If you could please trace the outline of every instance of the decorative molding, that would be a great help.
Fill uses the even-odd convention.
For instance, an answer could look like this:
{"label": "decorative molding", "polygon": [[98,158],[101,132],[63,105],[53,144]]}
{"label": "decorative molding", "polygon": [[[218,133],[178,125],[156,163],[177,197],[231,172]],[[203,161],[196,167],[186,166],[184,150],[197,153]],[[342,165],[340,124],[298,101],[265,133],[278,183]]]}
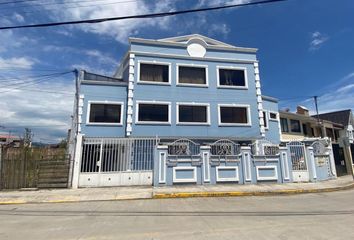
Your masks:
{"label": "decorative molding", "polygon": [[[149,101],[141,100],[136,100],[136,104],[135,108],[136,108],[135,124],[140,124],[163,125],[171,125],[171,102],[161,101],[155,101],[147,100]],[[140,108],[139,104],[146,104],[144,103],[148,104],[167,105],[168,107],[168,122],[163,122],[145,121],[139,121],[139,108]]]}
{"label": "decorative molding", "polygon": [[[121,126],[123,125],[124,107],[124,103],[119,101],[88,101],[87,113],[86,120],[86,125],[93,125],[110,126]],[[91,122],[89,121],[91,106],[91,104],[100,104],[115,105],[119,105],[121,106],[120,117],[120,122],[118,123],[113,123],[95,122]]]}
{"label": "decorative molding", "polygon": [[283,172],[284,180],[290,180],[290,175],[289,166],[287,152],[282,152],[281,155],[282,166]]}
{"label": "decorative molding", "polygon": [[[167,85],[167,86],[171,85],[171,63],[169,62],[165,62],[153,60],[138,60],[137,75],[137,83],[142,84],[160,85]],[[140,65],[142,64],[160,65],[168,66],[168,81],[167,83],[163,82],[159,82],[143,81],[140,78]]]}
{"label": "decorative molding", "polygon": [[[256,166],[257,180],[276,180],[278,179],[277,166]],[[259,175],[259,170],[261,169],[274,169],[274,176],[263,177]]]}
{"label": "decorative molding", "polygon": [[[182,183],[197,182],[197,167],[181,166],[177,167],[173,167],[173,182],[176,183]],[[180,178],[176,178],[176,171],[182,171],[184,170],[192,170],[193,172],[193,178],[186,178],[182,179]]]}
{"label": "decorative molding", "polygon": [[159,183],[166,183],[166,152],[160,152],[159,155]]}
{"label": "decorative molding", "polygon": [[83,115],[84,99],[84,94],[80,94],[79,96],[78,111],[78,133],[81,133],[82,116]]}
{"label": "decorative molding", "polygon": [[263,114],[263,110],[261,90],[260,78],[259,71],[259,63],[255,61],[254,66],[255,78],[256,92],[257,100],[257,104],[259,115],[259,119],[260,133],[262,137],[265,137],[265,132]]}
{"label": "decorative molding", "polygon": [[[199,87],[209,87],[209,82],[208,80],[209,76],[208,69],[208,65],[195,64],[181,63],[176,63],[176,86],[182,86]],[[179,67],[183,67],[200,68],[204,68],[205,70],[205,84],[184,83],[180,83],[179,80]]]}
{"label": "decorative molding", "polygon": [[[238,183],[239,179],[238,166],[217,166],[216,169],[216,181],[219,182],[232,182],[230,181],[234,182],[237,181]],[[230,170],[234,169],[235,171],[235,177],[233,178],[223,178],[219,176],[219,170],[225,170],[223,169]]]}
{"label": "decorative molding", "polygon": [[133,112],[133,108],[134,90],[135,70],[135,54],[131,53],[129,55],[129,77],[128,82],[129,80],[128,89],[128,99],[127,114],[126,135],[129,136],[132,134],[132,123],[130,120],[128,123],[128,119],[132,119]]}
{"label": "decorative molding", "polygon": [[[200,126],[210,125],[210,105],[209,103],[205,103],[187,102],[177,102],[176,105],[176,125],[202,125]],[[182,106],[202,106],[207,108],[207,122],[180,122],[179,119],[179,107]]]}
{"label": "decorative molding", "polygon": [[[248,88],[248,72],[246,67],[231,66],[217,65],[216,68],[217,72],[216,70],[217,77],[216,75],[217,83],[217,87],[220,88],[244,90],[247,90]],[[245,85],[246,86],[234,86],[220,85],[220,76],[219,71],[220,69],[229,70],[242,70],[244,71]]]}
{"label": "decorative molding", "polygon": [[245,181],[249,181],[248,182],[252,181],[251,170],[251,163],[250,154],[249,152],[245,152],[241,155],[243,155],[243,157],[245,168]]}
{"label": "decorative molding", "polygon": [[[222,103],[224,104],[218,104],[218,125],[221,126],[242,126],[251,127],[252,125],[251,114],[250,105],[246,104],[235,104],[237,103],[226,104]],[[247,118],[248,122],[246,124],[242,123],[222,123],[221,120],[221,113],[220,108],[223,107],[242,107],[247,108]]]}
{"label": "decorative molding", "polygon": [[203,174],[204,182],[210,182],[210,171],[209,156],[209,152],[204,152],[202,153],[203,159]]}

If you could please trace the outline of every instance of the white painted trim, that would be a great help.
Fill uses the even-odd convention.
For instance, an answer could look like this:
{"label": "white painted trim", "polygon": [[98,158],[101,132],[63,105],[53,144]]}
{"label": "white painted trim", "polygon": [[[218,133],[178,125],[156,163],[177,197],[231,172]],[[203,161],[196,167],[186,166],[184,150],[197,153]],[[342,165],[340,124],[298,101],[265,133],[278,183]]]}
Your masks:
{"label": "white painted trim", "polygon": [[287,152],[282,152],[281,157],[281,158],[283,164],[282,165],[284,180],[289,180],[290,178],[290,174],[288,161]]}
{"label": "white painted trim", "polygon": [[[250,105],[246,104],[238,104],[232,103],[234,104],[218,104],[218,125],[221,126],[248,126],[246,127],[252,126],[251,115],[250,109]],[[222,123],[221,120],[221,113],[220,108],[223,107],[242,107],[247,108],[247,117],[248,123],[242,124],[244,123]]]}
{"label": "white painted trim", "polygon": [[[176,105],[176,124],[179,125],[210,125],[210,105],[209,103],[205,103],[187,102],[177,102]],[[207,107],[207,122],[180,122],[179,119],[179,106],[203,106]]]}
{"label": "white painted trim", "polygon": [[[275,111],[268,111],[268,117],[269,121],[279,121],[279,113]],[[276,116],[276,118],[275,119],[270,117],[270,114],[275,114]]]}
{"label": "white painted trim", "polygon": [[[135,104],[136,108],[135,120],[135,124],[148,124],[165,125],[171,125],[171,102],[161,101],[140,100],[136,100]],[[168,122],[149,121],[139,121],[139,104],[149,104],[164,105],[168,105]]]}
{"label": "white painted trim", "polygon": [[210,182],[210,171],[209,156],[209,152],[203,152],[203,174],[204,182]]}
{"label": "white painted trim", "polygon": [[[159,155],[159,183],[166,183],[166,152],[160,152]],[[163,171],[162,169],[163,166]]]}
{"label": "white painted trim", "polygon": [[250,153],[248,152],[244,152],[243,155],[243,160],[245,171],[245,181],[249,181],[248,182],[252,181],[251,164]]}
{"label": "white painted trim", "polygon": [[[182,86],[199,87],[209,87],[208,75],[208,65],[192,64],[180,63],[176,63],[176,86]],[[206,83],[204,84],[195,84],[183,83],[179,83],[179,68],[180,66],[183,67],[204,68],[205,70],[205,77]]]}
{"label": "white painted trim", "polygon": [[[238,183],[239,179],[239,173],[238,168],[239,170],[238,166],[217,166],[216,169],[216,181],[219,182],[229,182],[233,181],[231,182],[237,181]],[[219,176],[219,170],[223,170],[224,169],[234,169],[236,174],[236,177],[234,178],[223,178]]]}
{"label": "white painted trim", "polygon": [[[137,77],[137,83],[142,84],[159,85],[171,85],[171,75],[172,77],[171,70],[171,63],[169,62],[164,62],[152,60],[151,61],[147,60],[138,60]],[[159,65],[163,65],[168,66],[168,73],[169,71],[168,77],[168,81],[167,83],[161,82],[157,82],[145,81],[140,79],[140,66],[141,62],[142,64]]]}
{"label": "white painted trim", "polygon": [[[124,107],[124,102],[118,101],[98,101],[92,100],[94,101],[88,101],[87,111],[86,118],[86,125],[92,125],[109,126],[121,126],[123,125]],[[120,105],[121,107],[120,118],[120,122],[118,123],[114,123],[96,122],[91,122],[89,121],[91,106],[91,104],[97,104],[116,105]]]}
{"label": "white painted trim", "polygon": [[311,164],[312,174],[313,172],[313,177],[316,181],[317,178],[317,175],[316,166],[314,154],[313,149],[313,147],[308,147],[308,149],[310,156]]}
{"label": "white painted trim", "polygon": [[[193,182],[197,182],[197,167],[181,166],[177,167],[173,167],[173,182],[176,183],[184,183]],[[176,171],[178,171],[179,170],[193,170],[193,178],[179,179],[176,178]]]}
{"label": "white painted trim", "polygon": [[[277,166],[256,166],[257,180],[278,180],[278,177]],[[273,175],[275,176],[265,177],[261,177],[259,174],[259,170],[262,169],[274,169],[275,174]]]}
{"label": "white painted trim", "polygon": [[[216,66],[217,72],[216,70],[217,78],[217,87],[219,88],[236,89],[242,89],[244,90],[248,89],[248,74],[247,69],[246,67],[228,66],[222,66],[218,65]],[[244,71],[245,85],[246,86],[236,86],[220,85],[220,76],[219,71],[220,69],[229,70],[242,70]]]}

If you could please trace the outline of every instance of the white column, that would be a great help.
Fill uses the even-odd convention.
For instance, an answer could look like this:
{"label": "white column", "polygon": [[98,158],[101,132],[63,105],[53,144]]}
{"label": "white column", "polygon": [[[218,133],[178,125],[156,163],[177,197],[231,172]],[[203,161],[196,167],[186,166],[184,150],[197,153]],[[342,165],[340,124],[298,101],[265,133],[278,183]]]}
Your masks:
{"label": "white column", "polygon": [[290,171],[288,159],[288,155],[287,152],[288,148],[286,147],[281,147],[279,148],[280,152],[280,157],[281,165],[283,176],[283,182],[285,181],[289,181],[290,179]]}
{"label": "white column", "polygon": [[135,71],[135,54],[130,54],[129,57],[129,66],[128,64],[129,70],[128,89],[127,111],[126,126],[126,136],[130,136],[132,132],[133,114],[133,105],[134,91]]}
{"label": "white column", "polygon": [[81,134],[77,134],[75,149],[74,162],[73,168],[72,187],[73,189],[77,189],[79,184],[79,178],[81,162],[82,144],[83,139],[83,135]]}
{"label": "white column", "polygon": [[241,147],[242,157],[243,164],[244,168],[244,178],[245,182],[252,182],[252,178],[251,159],[251,148],[249,147]]}
{"label": "white column", "polygon": [[336,178],[337,176],[336,170],[334,157],[333,152],[332,145],[330,144],[327,148],[327,150],[329,158],[330,165],[331,169],[331,172]]}
{"label": "white column", "polygon": [[308,150],[308,154],[309,158],[308,161],[309,167],[311,167],[313,178],[315,180],[317,179],[317,175],[316,166],[314,154],[313,149],[313,147],[309,147],[307,148]]}
{"label": "white column", "polygon": [[210,161],[209,163],[210,151],[211,147],[209,146],[201,146],[200,148],[202,156],[203,163],[202,167],[203,171],[203,180],[202,178],[203,183],[206,182],[210,182]]}
{"label": "white column", "polygon": [[265,137],[264,119],[263,114],[262,98],[261,93],[261,88],[259,70],[259,64],[260,63],[256,62],[254,64],[255,79],[256,91],[257,103],[258,115],[259,119],[260,133],[262,137]]}

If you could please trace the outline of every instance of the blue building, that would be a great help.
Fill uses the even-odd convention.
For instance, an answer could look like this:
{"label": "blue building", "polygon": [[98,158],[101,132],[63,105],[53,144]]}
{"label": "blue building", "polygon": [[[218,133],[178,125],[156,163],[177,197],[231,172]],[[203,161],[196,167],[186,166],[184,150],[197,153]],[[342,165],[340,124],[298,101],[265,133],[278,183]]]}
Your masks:
{"label": "blue building", "polygon": [[[71,143],[74,162],[72,178],[73,187],[131,185],[171,185],[180,183],[213,184],[220,182],[232,182],[240,184],[255,183],[261,181],[292,182],[292,161],[302,161],[302,157],[291,159],[292,154],[287,147],[279,147],[280,139],[280,127],[277,99],[262,95],[257,49],[233,46],[198,34],[155,40],[136,38],[130,38],[128,51],[121,60],[116,72],[112,77],[103,76],[82,70],[78,71]],[[305,145],[296,143],[291,145],[292,149],[299,150],[305,157]],[[305,173],[311,177],[310,168],[305,168]],[[316,180],[316,176],[308,179]],[[333,175],[330,171],[328,177]]]}
{"label": "blue building", "polygon": [[225,138],[250,141],[266,137],[277,144],[280,140],[278,118],[278,110],[277,100],[273,98],[262,96],[258,61],[256,55],[257,49],[237,47],[199,35],[195,34],[186,36],[155,40],[129,38],[129,48],[116,72],[112,78],[92,74],[82,71],[79,78],[78,91],[82,104],[78,112],[80,120],[78,132],[91,137],[158,137],[164,139],[176,139],[183,137],[194,139],[216,139]]}

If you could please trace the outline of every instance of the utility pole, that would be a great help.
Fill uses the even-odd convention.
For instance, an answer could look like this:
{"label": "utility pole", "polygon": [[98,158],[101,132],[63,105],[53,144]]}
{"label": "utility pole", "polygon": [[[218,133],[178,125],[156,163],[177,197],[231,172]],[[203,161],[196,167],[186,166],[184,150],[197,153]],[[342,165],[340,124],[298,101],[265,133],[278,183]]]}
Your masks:
{"label": "utility pole", "polygon": [[318,104],[318,96],[313,96],[315,104],[316,111],[317,123],[318,126],[320,130],[320,134],[322,138],[324,135],[323,131],[322,133],[322,128],[319,117]]}

